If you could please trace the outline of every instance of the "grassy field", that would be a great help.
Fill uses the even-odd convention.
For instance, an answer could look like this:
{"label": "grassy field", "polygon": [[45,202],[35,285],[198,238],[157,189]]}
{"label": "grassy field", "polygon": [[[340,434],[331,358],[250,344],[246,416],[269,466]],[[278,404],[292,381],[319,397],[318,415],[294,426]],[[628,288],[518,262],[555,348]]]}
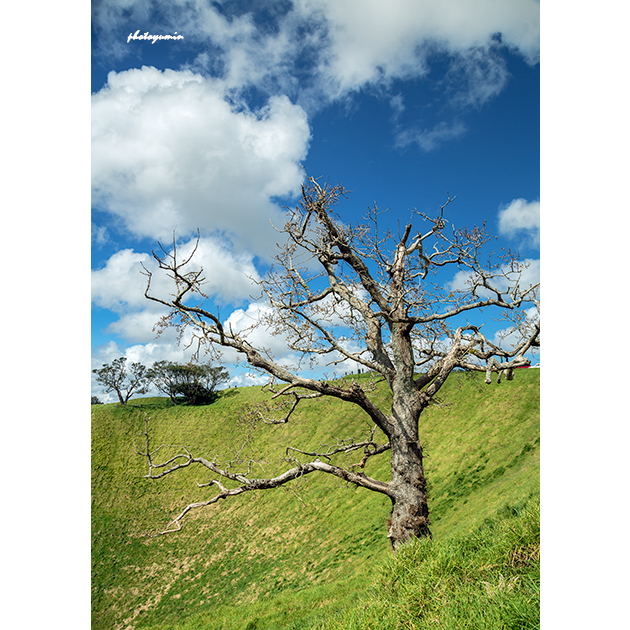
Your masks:
{"label": "grassy field", "polygon": [[[518,370],[514,380],[486,386],[481,375],[452,374],[442,392],[442,404],[422,413],[421,428],[430,493],[433,541],[421,541],[394,558],[385,534],[390,500],[330,477],[310,475],[291,487],[240,496],[191,514],[180,532],[152,539],[145,534],[161,530],[188,503],[209,498],[213,489],[197,487],[210,479],[203,470],[190,467],[159,481],[146,480],[146,460],[135,453],[142,445],[145,413],[149,415],[154,444],[186,445],[197,455],[229,461],[235,452],[256,454],[261,477],[284,469],[287,445],[307,450],[345,438],[359,438],[372,428],[363,412],[333,400],[317,399],[301,406],[288,425],[252,426],[239,421],[239,409],[265,397],[257,388],[226,389],[214,404],[203,407],[171,406],[167,399],[133,399],[128,406],[106,405],[92,406],[93,628],[98,630],[168,628],[173,630],[343,628],[368,627],[382,617],[381,607],[390,610],[386,628],[420,628],[434,618],[432,627],[512,627],[504,621],[481,620],[458,626],[457,605],[444,609],[443,601],[475,601],[483,613],[491,600],[507,615],[526,624],[535,623],[536,515],[539,474],[539,370]],[[441,593],[422,616],[418,605],[435,579],[447,589]],[[389,480],[387,457],[367,463],[366,474]],[[468,563],[453,572],[464,580],[442,579],[447,567],[457,567],[457,558]],[[387,406],[389,393],[381,388],[380,401]],[[511,539],[508,533],[527,530],[529,534]]]}

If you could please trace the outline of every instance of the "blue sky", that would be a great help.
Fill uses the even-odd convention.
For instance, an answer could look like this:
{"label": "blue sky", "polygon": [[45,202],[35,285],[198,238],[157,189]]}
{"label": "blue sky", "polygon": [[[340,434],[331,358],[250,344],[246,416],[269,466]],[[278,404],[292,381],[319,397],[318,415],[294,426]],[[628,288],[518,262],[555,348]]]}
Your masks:
{"label": "blue sky", "polygon": [[[407,0],[385,3],[372,0],[305,0],[298,2],[132,2],[107,0],[92,4],[92,367],[124,355],[147,364],[160,359],[185,360],[188,356],[170,333],[157,340],[151,328],[162,312],[144,298],[140,263],[148,264],[158,241],[169,244],[174,228],[184,249],[198,227],[202,236],[200,263],[212,271],[211,285],[222,316],[252,311],[250,277],[264,274],[277,239],[269,221],[281,226],[284,206],[294,205],[303,173],[341,183],[352,192],[338,210],[345,221],[359,222],[370,205],[391,208],[386,219],[391,226],[408,221],[410,207],[434,215],[449,194],[457,198],[446,215],[454,225],[471,227],[486,222],[489,232],[500,237],[494,246],[515,248],[531,262],[531,281],[538,280],[540,207],[540,123],[539,4],[534,0],[453,0],[449,2]],[[180,35],[185,39],[150,41],[127,38],[138,31],[152,35]],[[247,384],[243,371],[233,371],[234,384]],[[93,382],[93,394],[108,399]]]}

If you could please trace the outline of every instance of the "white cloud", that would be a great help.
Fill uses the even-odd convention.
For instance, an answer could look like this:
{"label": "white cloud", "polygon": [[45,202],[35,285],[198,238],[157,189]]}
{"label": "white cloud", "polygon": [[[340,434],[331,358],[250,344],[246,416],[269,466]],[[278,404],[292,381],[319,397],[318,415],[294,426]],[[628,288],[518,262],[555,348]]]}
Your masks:
{"label": "white cloud", "polygon": [[202,290],[208,295],[213,296],[214,301],[219,303],[232,302],[239,302],[246,298],[255,290],[253,281],[258,281],[260,277],[255,267],[252,254],[245,251],[238,252],[227,247],[226,243],[217,238],[209,237],[199,239],[198,244],[195,238],[177,247],[180,261],[192,256],[195,245],[196,249],[190,263],[191,269],[202,268],[204,280]]}
{"label": "white cloud", "polygon": [[93,244],[99,247],[107,243],[109,239],[107,227],[103,226],[98,226],[92,222],[91,227],[91,240]]}
{"label": "white cloud", "polygon": [[506,85],[509,75],[504,58],[497,54],[497,44],[494,42],[488,45],[473,47],[457,53],[454,57],[446,76],[445,89],[450,95],[452,105],[458,108],[470,106],[475,107],[480,107],[498,95]]}
{"label": "white cloud", "polygon": [[[159,271],[156,260],[147,253],[138,253],[129,248],[117,252],[110,257],[102,268],[91,271],[92,301],[96,306],[108,309],[120,315],[118,320],[109,325],[107,332],[117,334],[132,342],[145,342],[154,338],[153,327],[168,310],[164,307],[146,298],[147,276],[142,273],[142,265],[152,273],[151,294],[166,299],[173,290],[172,282],[164,271]],[[178,246],[178,257],[181,261],[190,256],[195,245],[197,249],[190,264],[190,270],[202,268],[205,281],[202,288],[207,295],[211,296],[215,304],[241,302],[254,292],[253,280],[258,280],[259,276],[250,254],[233,252],[217,239],[209,237],[200,239],[198,244],[192,239]]]}
{"label": "white cloud", "polygon": [[[508,267],[497,272],[498,276],[489,283],[504,293],[518,280],[520,288],[524,290],[540,282],[540,260],[530,260],[526,260],[527,266],[519,274],[509,271]],[[449,291],[465,291],[469,289],[472,275],[469,271],[461,270],[456,273],[451,281],[445,285]],[[495,294],[479,287],[475,293],[481,298],[495,296]]]}
{"label": "white cloud", "polygon": [[[274,325],[274,311],[267,305],[257,302],[251,304],[245,309],[238,309],[233,312],[224,323],[224,327],[239,333],[254,347],[268,353],[273,358],[275,362],[292,370],[297,368],[300,363],[301,356],[287,346],[287,331],[277,330]],[[336,353],[330,356],[314,356],[313,368],[320,368],[330,361],[341,357]],[[237,353],[226,348],[223,352],[224,360],[229,363],[234,363],[237,359]],[[303,370],[310,369],[311,365],[310,361],[299,366]]]}
{"label": "white cloud", "polygon": [[144,295],[147,282],[147,278],[141,274],[141,264],[150,265],[150,255],[145,253],[137,253],[130,249],[125,249],[117,252],[110,257],[103,268],[91,271],[92,302],[97,306],[121,313],[131,307],[144,306],[147,301]]}
{"label": "white cloud", "polygon": [[520,235],[528,238],[531,244],[535,246],[539,245],[540,241],[540,201],[527,202],[524,198],[514,199],[510,204],[499,209],[499,233],[510,238]]}
{"label": "white cloud", "polygon": [[449,124],[445,122],[441,122],[431,129],[418,130],[410,129],[399,132],[396,139],[396,146],[403,147],[416,143],[423,151],[428,152],[434,149],[444,142],[461,136],[466,130],[465,126],[459,122]]}
{"label": "white cloud", "polygon": [[264,385],[270,381],[270,377],[249,372],[240,372],[233,375],[228,383],[228,387],[245,387],[260,386]]}
{"label": "white cloud", "polygon": [[390,98],[390,106],[393,111],[393,116],[394,120],[398,118],[405,110],[406,108],[402,94],[396,94]]}
{"label": "white cloud", "polygon": [[485,47],[491,35],[501,32],[503,42],[519,52],[530,62],[536,61],[539,54],[539,3],[535,0],[516,0],[508,3],[503,0],[463,0],[435,1],[403,0],[387,3],[377,0],[303,0],[296,5],[303,16],[319,15],[328,25],[328,46],[322,70],[326,81],[340,93],[357,89],[366,84],[394,78],[406,78],[426,74],[426,54],[436,47],[453,54],[473,48]]}
{"label": "white cloud", "polygon": [[[388,3],[376,0],[297,0],[291,4],[256,2],[209,3],[202,0],[134,0],[112,0],[94,6],[93,19],[102,53],[129,57],[136,48],[125,41],[127,28],[149,28],[156,33],[184,32],[186,41],[206,48],[185,70],[159,72],[151,67],[110,74],[108,85],[93,97],[93,162],[95,202],[121,217],[135,235],[162,239],[176,225],[185,232],[198,227],[228,231],[242,245],[268,254],[273,241],[267,218],[280,222],[280,212],[271,198],[296,193],[301,174],[297,164],[307,155],[309,131],[305,110],[313,112],[368,86],[389,87],[394,80],[427,76],[434,53],[445,53],[451,58],[442,89],[454,111],[481,106],[502,92],[509,75],[499,47],[507,47],[534,64],[539,58],[540,7],[538,0],[402,0]],[[417,145],[426,152],[465,133],[465,126],[457,119],[397,133],[397,146]],[[252,87],[270,96],[266,108],[252,113],[239,99]],[[390,96],[395,119],[404,109],[403,101]],[[287,94],[301,105],[292,105]]]}
{"label": "white cloud", "polygon": [[293,361],[292,352],[288,349],[283,336],[275,334],[270,321],[273,317],[273,310],[267,305],[260,302],[253,302],[245,309],[235,309],[224,323],[224,327],[240,334],[255,348],[268,350],[277,361]]}
{"label": "white cloud", "polygon": [[[182,363],[191,362],[195,347],[186,347],[186,343],[179,344],[175,341],[166,342],[162,338],[145,343],[137,343],[122,350],[114,340],[93,349],[91,359],[92,369],[100,368],[103,364],[107,364],[120,357],[126,357],[129,364],[137,362],[149,367],[155,362],[165,360]],[[203,352],[199,360],[205,360]]]}
{"label": "white cloud", "polygon": [[[145,310],[138,312],[133,312],[124,314],[117,320],[108,325],[105,332],[109,334],[115,334],[125,339],[130,342],[141,343],[149,342],[155,339],[157,334],[154,328],[162,316],[167,314],[166,309],[162,314],[153,310]],[[166,335],[171,338],[175,335]]]}
{"label": "white cloud", "polygon": [[106,344],[93,349],[91,360],[91,369],[97,369],[119,357],[124,356],[124,351],[119,348],[116,342],[111,341]]}
{"label": "white cloud", "polygon": [[[138,362],[149,367],[156,361],[167,360],[182,363],[190,361],[198,347],[196,342],[191,343],[194,330],[189,327],[179,343],[174,329],[170,328],[157,339],[151,329],[154,322],[161,314],[154,311],[145,310],[123,314],[119,320],[110,325],[109,332],[117,332],[135,344],[122,350],[114,340],[92,350],[92,370],[123,356],[127,357],[129,363]],[[277,335],[262,320],[272,313],[268,307],[259,303],[252,303],[245,309],[235,309],[224,322],[224,327],[230,327],[236,332],[240,332],[256,348],[269,351],[279,364],[291,369],[297,365],[299,359],[287,346],[283,336]],[[230,386],[244,386],[261,385],[269,381],[270,376],[247,372],[251,367],[247,366],[236,367],[237,361],[243,361],[243,357],[230,348],[222,348],[220,352],[220,362],[227,367],[231,375]],[[106,394],[92,375],[92,394],[104,402],[117,402],[116,394]],[[215,360],[214,355],[206,355],[202,346],[199,361]]]}
{"label": "white cloud", "polygon": [[224,231],[237,243],[256,252],[270,252],[275,241],[270,219],[282,225],[282,214],[271,198],[298,192],[302,177],[299,163],[306,155],[310,134],[305,112],[283,96],[270,97],[265,107],[254,113],[241,104],[230,103],[224,84],[189,71],[160,70],[145,67],[118,73],[110,72],[107,86],[92,96],[92,184],[94,203],[122,218],[129,230],[137,236],[169,240],[175,226],[180,234],[187,234],[199,227],[205,232]]}
{"label": "white cloud", "polygon": [[[520,342],[523,337],[517,328],[512,327],[499,330],[495,334],[492,343],[504,349],[510,349]],[[526,327],[528,322],[531,326],[541,318],[536,307],[532,307],[525,310],[525,320],[522,324]],[[539,348],[532,348],[525,354],[538,357],[539,352]]]}

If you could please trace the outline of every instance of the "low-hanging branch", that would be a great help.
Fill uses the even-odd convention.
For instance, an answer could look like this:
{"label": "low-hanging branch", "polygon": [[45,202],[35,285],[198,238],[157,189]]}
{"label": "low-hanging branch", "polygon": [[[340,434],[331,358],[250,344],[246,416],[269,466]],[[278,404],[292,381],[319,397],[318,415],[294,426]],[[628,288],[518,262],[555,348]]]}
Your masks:
{"label": "low-hanging branch", "polygon": [[[267,478],[250,478],[251,468],[249,461],[247,474],[230,472],[227,467],[222,467],[204,457],[194,457],[188,448],[162,445],[151,452],[150,447],[149,425],[150,417],[145,414],[144,451],[136,451],[140,455],[146,456],[150,472],[143,476],[148,479],[157,480],[195,464],[204,468],[217,475],[220,479],[212,479],[207,483],[196,483],[199,488],[216,486],[220,491],[208,500],[188,504],[168,525],[165,530],[149,535],[153,537],[179,531],[182,527],[181,521],[191,510],[209,506],[223,499],[236,496],[246,492],[278,488],[314,472],[321,472],[335,476],[351,484],[390,496],[388,484],[361,473],[357,473],[342,467],[321,461],[320,456],[329,459],[334,455],[349,454],[359,449],[364,449],[365,455],[362,462],[350,466],[363,468],[368,457],[385,452],[390,445],[379,445],[370,440],[359,443],[352,443],[321,453],[314,452],[308,453],[296,448],[287,448],[287,455],[290,450],[315,458],[311,461],[299,462],[293,458],[289,458],[295,465],[276,476]],[[160,463],[154,461],[155,454],[166,448],[178,448],[184,451]],[[221,483],[223,479],[238,483],[238,487],[228,488]]]}

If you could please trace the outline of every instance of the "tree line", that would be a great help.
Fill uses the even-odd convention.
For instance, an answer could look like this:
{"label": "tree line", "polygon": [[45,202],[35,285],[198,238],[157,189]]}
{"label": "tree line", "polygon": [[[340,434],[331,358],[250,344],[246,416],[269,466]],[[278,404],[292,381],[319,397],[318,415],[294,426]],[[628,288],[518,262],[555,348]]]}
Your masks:
{"label": "tree line", "polygon": [[[152,386],[168,396],[174,406],[183,400],[190,405],[210,404],[216,397],[216,388],[229,380],[229,373],[226,368],[208,363],[204,364],[191,362],[184,364],[163,360],[155,363],[149,368],[138,362],[131,363],[128,367],[126,357],[121,357],[108,364],[104,364],[101,368],[92,370],[98,383],[104,386],[107,393],[114,391],[117,395],[121,406],[125,406],[133,394],[146,394]],[[92,396],[92,404],[100,404],[98,397]]]}

